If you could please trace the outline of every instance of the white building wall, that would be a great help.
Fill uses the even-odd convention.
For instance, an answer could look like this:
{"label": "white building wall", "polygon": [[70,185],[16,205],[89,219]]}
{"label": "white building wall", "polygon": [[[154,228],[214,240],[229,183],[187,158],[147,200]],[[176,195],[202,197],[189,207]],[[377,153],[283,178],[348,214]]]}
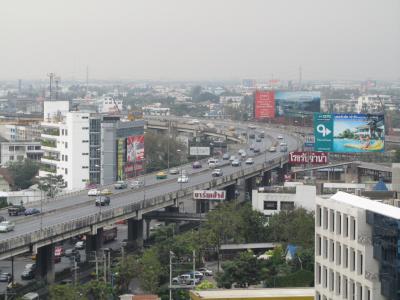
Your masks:
{"label": "white building wall", "polygon": [[56,116],[60,115],[64,116],[70,109],[70,102],[68,101],[44,101],[44,117],[45,121]]}
{"label": "white building wall", "polygon": [[376,277],[379,272],[378,264],[373,258],[373,249],[371,245],[371,240],[372,234],[370,226],[366,222],[366,212],[365,210],[340,203],[331,198],[326,198],[316,197],[315,252],[315,280],[316,300],[329,299],[354,299],[385,300],[380,293],[380,285],[378,278],[372,279],[367,279]]}

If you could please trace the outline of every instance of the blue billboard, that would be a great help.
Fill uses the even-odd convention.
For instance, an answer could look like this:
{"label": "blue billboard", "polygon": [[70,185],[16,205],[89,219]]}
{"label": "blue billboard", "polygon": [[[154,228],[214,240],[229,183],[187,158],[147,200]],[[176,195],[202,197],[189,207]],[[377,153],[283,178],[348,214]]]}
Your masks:
{"label": "blue billboard", "polygon": [[285,116],[294,117],[299,116],[310,115],[316,112],[320,112],[320,100],[321,96],[319,91],[300,91],[294,92],[276,91],[274,96],[275,100],[275,116]]}
{"label": "blue billboard", "polygon": [[385,136],[384,115],[380,114],[330,114],[314,113],[314,120],[315,150],[320,151],[343,153],[378,152],[384,152],[384,142]]}

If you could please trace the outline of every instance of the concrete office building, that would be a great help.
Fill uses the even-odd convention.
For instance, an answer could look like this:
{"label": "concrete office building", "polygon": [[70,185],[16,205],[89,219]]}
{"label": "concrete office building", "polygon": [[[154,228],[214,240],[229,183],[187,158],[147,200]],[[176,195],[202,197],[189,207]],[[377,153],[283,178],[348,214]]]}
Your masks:
{"label": "concrete office building", "polygon": [[400,208],[395,207],[365,198],[341,192],[325,198],[316,197],[315,252],[315,287],[317,300],[341,299],[368,300],[392,300],[399,299],[400,281],[400,251],[398,245],[400,245]]}
{"label": "concrete office building", "polygon": [[298,185],[291,188],[285,188],[281,187],[277,190],[270,190],[262,188],[252,191],[252,207],[267,216],[270,216],[283,210],[291,210],[297,207],[302,207],[310,211],[314,210],[315,206],[316,190],[316,186],[306,185]]}
{"label": "concrete office building", "polygon": [[8,162],[19,161],[26,159],[36,160],[40,160],[43,154],[40,141],[10,141],[6,139],[0,137],[0,166],[6,166]]}

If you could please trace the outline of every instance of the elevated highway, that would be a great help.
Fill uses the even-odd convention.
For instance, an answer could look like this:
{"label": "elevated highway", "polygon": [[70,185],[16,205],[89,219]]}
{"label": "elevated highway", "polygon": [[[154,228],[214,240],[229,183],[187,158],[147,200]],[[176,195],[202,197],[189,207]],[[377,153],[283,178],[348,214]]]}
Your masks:
{"label": "elevated highway", "polygon": [[[265,174],[273,169],[281,169],[287,162],[287,153],[270,153],[266,151],[276,140],[278,135],[283,135],[290,151],[298,149],[302,144],[295,135],[275,129],[262,128],[268,135],[259,146],[265,151],[257,155],[253,155],[254,165],[243,165],[239,167],[232,167],[228,162],[221,166],[224,176],[215,178],[211,177],[211,169],[203,165],[202,169],[192,169],[190,165],[181,166],[189,173],[190,183],[180,184],[176,182],[177,175],[168,175],[168,179],[162,180],[156,180],[154,174],[146,175],[145,180],[146,184],[144,188],[139,190],[124,190],[111,196],[111,205],[106,207],[95,207],[94,200],[89,198],[86,191],[78,192],[70,196],[64,196],[57,200],[47,203],[41,215],[29,217],[16,217],[17,224],[14,231],[0,234],[0,260],[30,251],[38,253],[38,264],[41,271],[41,276],[46,277],[50,273],[47,281],[52,281],[52,259],[54,243],[81,234],[85,234],[89,236],[87,244],[88,250],[96,250],[101,243],[101,236],[102,228],[123,219],[128,220],[128,240],[140,239],[143,229],[143,215],[152,211],[171,206],[177,207],[182,199],[191,199],[194,189],[227,189],[227,195],[239,180],[248,179]],[[243,130],[248,124],[242,124]],[[223,125],[230,122],[219,122]],[[247,154],[252,152],[247,149]]]}

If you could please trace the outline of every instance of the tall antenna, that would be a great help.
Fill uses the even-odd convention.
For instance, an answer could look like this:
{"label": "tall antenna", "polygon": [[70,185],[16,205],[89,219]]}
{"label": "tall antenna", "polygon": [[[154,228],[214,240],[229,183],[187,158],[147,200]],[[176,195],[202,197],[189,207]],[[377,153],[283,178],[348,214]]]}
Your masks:
{"label": "tall antenna", "polygon": [[87,65],[86,70],[86,95],[88,95],[88,89],[89,75],[89,69]]}
{"label": "tall antenna", "polygon": [[299,89],[301,89],[302,83],[302,68],[300,65],[299,70]]}
{"label": "tall antenna", "polygon": [[55,76],[55,73],[51,72],[52,73],[48,73],[47,75],[49,78],[49,100],[52,101],[52,90],[53,80]]}
{"label": "tall antenna", "polygon": [[57,76],[54,78],[56,87],[54,88],[56,89],[55,94],[55,100],[58,100],[59,92],[59,84],[61,80],[62,79],[58,76]]}

